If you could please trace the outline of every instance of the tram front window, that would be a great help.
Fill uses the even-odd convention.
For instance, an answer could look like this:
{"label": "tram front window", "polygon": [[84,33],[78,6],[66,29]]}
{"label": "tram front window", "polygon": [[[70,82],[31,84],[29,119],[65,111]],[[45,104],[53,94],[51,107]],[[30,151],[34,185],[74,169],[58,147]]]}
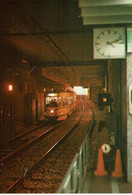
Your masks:
{"label": "tram front window", "polygon": [[58,105],[57,100],[52,98],[51,100],[50,98],[46,105],[48,107],[57,107]]}

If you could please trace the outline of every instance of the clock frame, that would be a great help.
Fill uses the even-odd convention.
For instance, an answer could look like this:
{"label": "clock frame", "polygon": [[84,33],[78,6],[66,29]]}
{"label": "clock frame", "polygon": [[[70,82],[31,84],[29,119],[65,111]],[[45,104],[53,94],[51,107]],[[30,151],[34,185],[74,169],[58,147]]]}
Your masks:
{"label": "clock frame", "polygon": [[126,43],[125,32],[125,28],[123,27],[113,27],[111,28],[94,28],[94,35],[93,46],[94,54],[93,52],[94,59],[122,59],[126,58]]}

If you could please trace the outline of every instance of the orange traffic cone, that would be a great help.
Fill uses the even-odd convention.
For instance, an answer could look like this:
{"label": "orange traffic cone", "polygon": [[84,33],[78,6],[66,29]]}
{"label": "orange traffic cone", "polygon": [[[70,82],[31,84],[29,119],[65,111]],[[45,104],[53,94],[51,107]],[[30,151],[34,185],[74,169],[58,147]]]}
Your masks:
{"label": "orange traffic cone", "polygon": [[101,147],[99,150],[98,159],[97,170],[94,171],[94,174],[97,176],[104,176],[108,175],[108,173],[105,169],[103,157],[103,152]]}
{"label": "orange traffic cone", "polygon": [[123,177],[124,175],[122,171],[122,165],[120,151],[121,150],[117,149],[116,154],[115,168],[114,172],[112,172],[112,175],[115,177]]}

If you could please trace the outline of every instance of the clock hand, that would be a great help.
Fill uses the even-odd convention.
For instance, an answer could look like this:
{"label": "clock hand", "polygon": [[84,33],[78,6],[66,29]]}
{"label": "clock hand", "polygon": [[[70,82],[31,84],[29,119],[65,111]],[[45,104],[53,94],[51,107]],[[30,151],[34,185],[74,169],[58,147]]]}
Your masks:
{"label": "clock hand", "polygon": [[110,44],[115,43],[123,39],[117,39],[108,43]]}
{"label": "clock hand", "polygon": [[106,44],[107,46],[108,44],[111,45],[113,47],[115,47],[112,43],[107,41]]}
{"label": "clock hand", "polygon": [[108,44],[112,46],[112,47],[116,47],[111,43],[115,43],[123,39],[116,39],[116,40],[109,42],[108,40],[106,44]]}

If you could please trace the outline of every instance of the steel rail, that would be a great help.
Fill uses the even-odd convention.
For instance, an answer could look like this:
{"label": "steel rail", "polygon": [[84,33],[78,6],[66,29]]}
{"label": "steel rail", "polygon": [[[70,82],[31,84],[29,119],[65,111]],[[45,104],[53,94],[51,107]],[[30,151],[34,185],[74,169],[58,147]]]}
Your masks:
{"label": "steel rail", "polygon": [[95,113],[89,102],[86,98],[85,96],[84,98],[89,106],[91,110],[93,115],[92,118],[92,123],[94,123],[95,119]]}
{"label": "steel rail", "polygon": [[[5,144],[9,144],[9,143],[14,141],[17,140],[17,139],[29,134],[34,131],[35,131],[40,128],[47,124],[47,121],[45,121],[41,124],[36,126],[29,127],[29,130],[26,131],[15,136],[16,137],[11,138],[8,140],[2,143],[2,145],[0,142],[0,147],[1,147]],[[23,127],[22,129],[24,129]]]}
{"label": "steel rail", "polygon": [[85,136],[83,141],[81,145],[80,146],[79,151],[80,149],[84,143],[84,141],[85,141],[87,136],[90,136],[88,137],[92,136],[90,135],[95,121],[95,114],[93,109],[90,105],[87,99],[85,99],[87,98],[83,96],[84,100],[85,100],[89,107],[92,112],[92,117],[91,124],[90,125],[88,134],[86,134],[86,136]]}
{"label": "steel rail", "polygon": [[[15,150],[7,155],[1,159],[0,158],[0,163],[2,163],[6,160],[7,160],[23,150],[27,147],[33,144],[44,137],[45,136],[52,131],[53,131],[61,125],[63,123],[60,123],[55,126],[47,130],[38,136],[31,140],[27,142],[27,143],[20,147]],[[28,134],[32,133],[30,132],[26,133]]]}
{"label": "steel rail", "polygon": [[57,145],[61,144],[62,141],[76,128],[80,122],[85,112],[85,109],[81,98],[80,98],[82,109],[82,113],[80,117],[74,126],[66,133],[53,145],[52,146],[47,152],[43,154],[43,156],[39,159],[37,163],[34,164],[31,168],[27,170],[26,174],[24,174],[24,176],[16,180],[6,191],[6,193],[13,193],[16,189],[17,188],[21,185],[25,178],[31,174],[32,172],[48,155]]}

